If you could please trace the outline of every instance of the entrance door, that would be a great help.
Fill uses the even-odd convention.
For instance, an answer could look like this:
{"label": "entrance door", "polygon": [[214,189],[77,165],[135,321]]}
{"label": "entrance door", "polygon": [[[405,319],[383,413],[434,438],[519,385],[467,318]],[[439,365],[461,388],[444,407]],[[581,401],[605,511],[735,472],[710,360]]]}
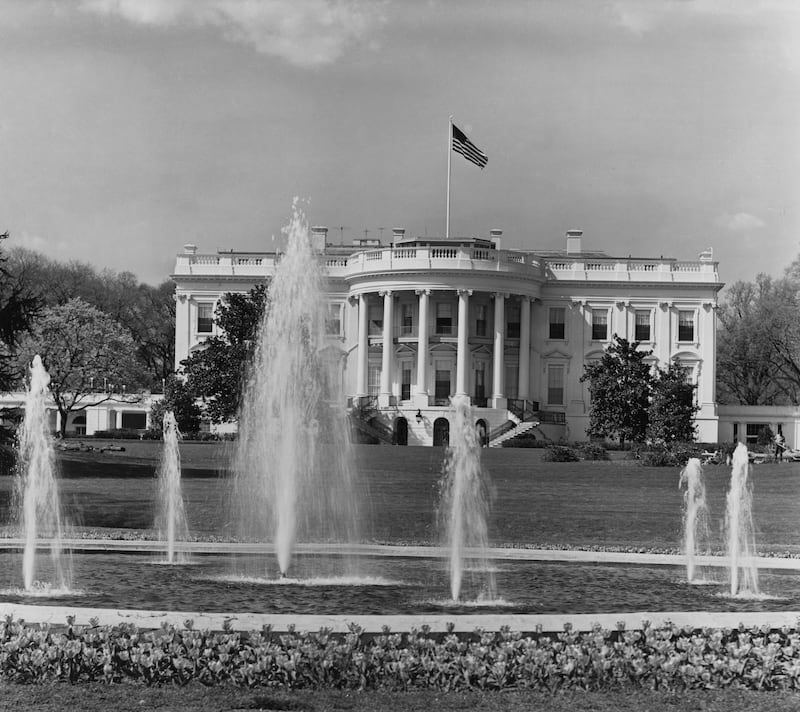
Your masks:
{"label": "entrance door", "polygon": [[394,428],[394,436],[395,444],[403,446],[408,445],[408,422],[406,418],[400,417],[395,421]]}
{"label": "entrance door", "polygon": [[447,419],[439,417],[434,421],[433,432],[433,446],[447,446],[449,443],[449,423]]}

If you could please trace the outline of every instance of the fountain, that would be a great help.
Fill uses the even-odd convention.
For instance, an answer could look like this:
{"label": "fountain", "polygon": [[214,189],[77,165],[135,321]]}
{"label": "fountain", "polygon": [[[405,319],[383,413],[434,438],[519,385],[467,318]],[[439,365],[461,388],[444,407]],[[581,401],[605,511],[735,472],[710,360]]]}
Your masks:
{"label": "fountain", "polygon": [[176,542],[188,540],[188,528],[181,491],[181,467],[178,443],[180,435],[174,415],[170,410],[164,414],[163,425],[163,445],[162,454],[156,471],[157,485],[157,510],[155,526],[159,534],[159,539],[166,541],[167,547],[167,555],[166,562],[170,564],[185,562],[185,555],[176,551]]}
{"label": "fountain", "polygon": [[696,580],[696,570],[695,557],[700,553],[707,552],[709,540],[709,532],[708,509],[706,501],[706,489],[703,479],[703,470],[699,458],[690,458],[685,468],[680,472],[679,487],[686,485],[686,491],[684,495],[684,511],[683,515],[684,533],[683,545],[687,560],[687,580],[690,584]]}
{"label": "fountain", "polygon": [[733,455],[730,489],[727,495],[726,524],[727,553],[730,560],[730,596],[750,596],[759,594],[758,571],[753,562],[755,554],[755,540],[752,513],[752,485],[749,479],[749,464],[747,447],[742,443],[738,443]]}
{"label": "fountain", "polygon": [[[44,367],[40,355],[35,355],[30,368],[30,384],[26,395],[24,419],[18,432],[18,448],[14,497],[15,501],[15,519],[19,523],[24,541],[23,566],[23,580],[26,593],[43,588],[69,589],[71,574],[67,558],[62,550],[63,528],[55,459],[46,406],[50,377]],[[48,540],[52,566],[51,581],[37,579],[37,548],[43,540]]]}
{"label": "fountain", "polygon": [[488,538],[489,491],[488,478],[481,465],[481,446],[479,437],[472,418],[472,410],[465,398],[454,398],[454,415],[449,446],[447,450],[441,487],[440,517],[445,531],[446,545],[449,555],[450,590],[453,601],[460,601],[464,573],[467,566],[480,589],[479,598],[494,601],[496,593],[495,578],[486,555],[489,543]]}
{"label": "fountain", "polygon": [[322,262],[312,247],[307,224],[295,201],[293,219],[285,231],[289,240],[270,284],[268,299],[244,391],[239,420],[239,437],[235,456],[232,519],[239,524],[241,539],[273,543],[281,577],[288,575],[297,542],[354,542],[357,538],[358,511],[354,473],[342,387],[341,353],[328,346],[325,327],[327,285]]}

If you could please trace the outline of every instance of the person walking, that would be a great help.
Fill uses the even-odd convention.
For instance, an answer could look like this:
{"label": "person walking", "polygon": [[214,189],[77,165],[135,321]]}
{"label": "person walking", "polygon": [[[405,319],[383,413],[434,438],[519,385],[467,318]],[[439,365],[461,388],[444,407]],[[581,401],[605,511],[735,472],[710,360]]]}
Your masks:
{"label": "person walking", "polygon": [[785,442],[782,435],[779,431],[775,436],[774,440],[775,448],[774,453],[776,462],[783,462],[783,453],[785,449]]}

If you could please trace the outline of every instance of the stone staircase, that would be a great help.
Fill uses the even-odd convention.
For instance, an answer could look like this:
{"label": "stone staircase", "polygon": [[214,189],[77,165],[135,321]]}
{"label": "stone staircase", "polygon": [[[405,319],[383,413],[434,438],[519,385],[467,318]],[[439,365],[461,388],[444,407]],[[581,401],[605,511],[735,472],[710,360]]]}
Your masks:
{"label": "stone staircase", "polygon": [[529,431],[539,426],[539,421],[522,421],[516,422],[515,426],[509,429],[490,440],[488,446],[491,447],[500,447],[503,442],[517,436]]}

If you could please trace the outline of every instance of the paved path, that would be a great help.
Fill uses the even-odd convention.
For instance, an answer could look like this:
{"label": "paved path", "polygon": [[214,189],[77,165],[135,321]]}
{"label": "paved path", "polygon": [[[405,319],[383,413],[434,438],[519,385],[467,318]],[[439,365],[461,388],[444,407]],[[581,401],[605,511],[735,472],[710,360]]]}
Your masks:
{"label": "paved path", "polygon": [[227,621],[235,631],[261,630],[267,624],[276,632],[283,632],[293,625],[298,632],[315,631],[325,628],[338,632],[346,632],[351,624],[356,624],[368,633],[379,633],[386,627],[395,632],[406,632],[427,625],[432,632],[446,632],[450,625],[455,632],[472,632],[479,628],[490,632],[507,625],[512,631],[531,632],[560,632],[569,624],[575,630],[591,630],[596,624],[605,629],[616,629],[620,623],[628,630],[640,628],[644,620],[657,628],[671,622],[680,626],[730,628],[740,626],[797,627],[800,612],[711,612],[705,611],[643,612],[605,614],[477,614],[459,615],[437,614],[398,615],[309,615],[248,613],[240,614],[226,614],[221,612],[120,610],[66,606],[43,606],[0,602],[0,616],[10,616],[31,623],[49,623],[53,625],[64,625],[68,616],[74,616],[77,625],[133,623],[144,629],[158,629],[164,622],[183,628],[184,621],[192,620],[194,628],[202,630],[222,630]]}
{"label": "paved path", "polygon": [[[555,561],[562,562],[686,566],[685,555],[627,552],[557,549],[514,548],[497,547],[486,550],[485,555],[494,560],[529,561]],[[368,544],[351,545],[331,544],[299,544],[296,548],[297,553],[312,554],[337,554],[348,553],[361,556],[427,558],[444,558],[447,552],[441,547]],[[63,547],[75,551],[153,553],[166,551],[166,543],[161,541],[103,539],[64,539]],[[180,542],[176,544],[176,551],[198,554],[274,553],[272,545],[259,543],[201,542]],[[758,569],[766,569],[800,571],[800,558],[767,557],[759,556],[752,559]],[[699,556],[695,558],[695,565],[722,568],[731,566],[726,556]],[[0,549],[18,549],[24,547],[24,540],[17,538],[0,539]]]}

